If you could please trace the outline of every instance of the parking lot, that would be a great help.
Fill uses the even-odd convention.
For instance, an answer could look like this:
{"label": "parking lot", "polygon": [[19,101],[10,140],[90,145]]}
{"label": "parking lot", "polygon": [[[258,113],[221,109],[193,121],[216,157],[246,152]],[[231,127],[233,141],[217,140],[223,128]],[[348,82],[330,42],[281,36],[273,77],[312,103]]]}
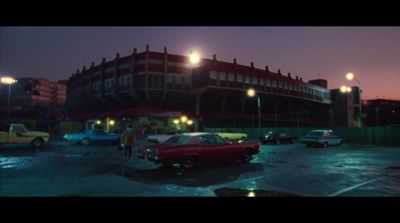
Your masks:
{"label": "parking lot", "polygon": [[161,168],[149,162],[137,159],[136,152],[139,145],[134,147],[132,160],[125,160],[122,152],[117,150],[117,146],[87,146],[71,145],[61,140],[51,140],[47,148],[36,150],[27,147],[9,146],[4,146],[0,150],[0,196],[7,196],[244,196],[248,195],[255,196],[400,196],[400,148],[365,146],[343,145],[338,147],[320,148],[307,148],[300,144],[270,145],[263,145],[260,153],[248,164],[228,162],[204,165],[193,171],[185,172]]}

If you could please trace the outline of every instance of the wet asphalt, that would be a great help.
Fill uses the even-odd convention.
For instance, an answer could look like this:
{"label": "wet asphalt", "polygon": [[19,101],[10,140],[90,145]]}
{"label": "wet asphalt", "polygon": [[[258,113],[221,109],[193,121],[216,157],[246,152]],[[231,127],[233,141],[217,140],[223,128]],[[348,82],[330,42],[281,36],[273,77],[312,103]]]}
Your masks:
{"label": "wet asphalt", "polygon": [[131,160],[125,159],[122,152],[118,150],[116,145],[101,145],[87,146],[73,145],[61,140],[51,140],[47,147],[39,150],[28,147],[11,145],[0,148],[0,196],[308,196],[328,197],[343,196],[400,196],[400,148],[367,146],[347,145],[325,148],[307,148],[300,144],[270,145],[263,145],[260,152],[248,165],[237,162],[207,163],[190,172],[182,172],[178,168],[166,169],[152,163],[137,158],[137,148],[146,141],[139,141],[139,145],[134,147]]}

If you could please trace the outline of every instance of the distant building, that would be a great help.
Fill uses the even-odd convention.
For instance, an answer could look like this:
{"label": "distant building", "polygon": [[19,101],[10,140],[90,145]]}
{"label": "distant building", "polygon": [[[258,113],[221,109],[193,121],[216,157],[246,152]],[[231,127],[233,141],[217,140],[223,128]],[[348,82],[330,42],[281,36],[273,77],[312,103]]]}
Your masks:
{"label": "distant building", "polygon": [[[40,117],[47,118],[54,116],[64,110],[64,107],[66,99],[66,87],[67,81],[65,80],[54,82],[44,78],[25,77],[21,78],[17,78],[18,82],[11,87],[10,108],[12,118],[13,117],[17,117],[36,118]],[[7,104],[8,87],[1,87],[1,98],[2,104],[8,105]],[[5,114],[5,108],[1,112]]]}
{"label": "distant building", "polygon": [[379,126],[400,126],[400,100],[378,99],[367,100],[363,101],[363,106],[362,108],[364,116],[364,121],[365,125],[370,127]]}
{"label": "distant building", "polygon": [[328,84],[327,80],[321,79],[314,79],[316,80],[312,80],[308,81],[308,83],[313,84],[317,86],[319,86],[323,88],[328,89]]}
{"label": "distant building", "polygon": [[66,98],[67,86],[68,81],[66,80],[58,80],[54,85],[53,103],[57,105],[64,106],[66,102]]}

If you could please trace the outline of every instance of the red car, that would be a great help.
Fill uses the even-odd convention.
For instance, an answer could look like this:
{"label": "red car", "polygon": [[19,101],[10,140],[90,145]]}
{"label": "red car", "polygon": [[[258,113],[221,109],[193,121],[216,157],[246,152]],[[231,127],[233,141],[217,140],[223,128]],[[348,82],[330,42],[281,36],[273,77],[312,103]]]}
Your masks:
{"label": "red car", "polygon": [[139,148],[139,157],[156,163],[157,164],[162,164],[168,166],[177,163],[184,169],[190,169],[194,167],[198,161],[214,161],[232,158],[233,159],[239,159],[245,163],[249,162],[254,154],[258,154],[260,150],[259,144],[254,142],[236,143],[229,142],[225,140],[218,135],[213,133],[186,133],[173,136],[164,143],[155,145],[149,145]]}

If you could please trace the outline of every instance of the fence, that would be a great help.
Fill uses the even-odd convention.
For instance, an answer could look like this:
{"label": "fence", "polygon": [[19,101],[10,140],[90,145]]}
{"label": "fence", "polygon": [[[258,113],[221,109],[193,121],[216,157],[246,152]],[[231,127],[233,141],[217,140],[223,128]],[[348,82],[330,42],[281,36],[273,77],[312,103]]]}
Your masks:
{"label": "fence", "polygon": [[[356,144],[368,145],[391,146],[400,146],[400,128],[377,127],[359,128],[354,128],[338,127],[336,128],[331,128],[334,132],[343,137],[345,143]],[[310,131],[317,128],[261,128],[261,131],[257,128],[208,128],[204,127],[203,131],[210,132],[235,132],[244,133],[248,134],[248,138],[252,140],[256,140],[261,135],[271,131],[274,132],[283,132],[299,137],[304,136]]]}

